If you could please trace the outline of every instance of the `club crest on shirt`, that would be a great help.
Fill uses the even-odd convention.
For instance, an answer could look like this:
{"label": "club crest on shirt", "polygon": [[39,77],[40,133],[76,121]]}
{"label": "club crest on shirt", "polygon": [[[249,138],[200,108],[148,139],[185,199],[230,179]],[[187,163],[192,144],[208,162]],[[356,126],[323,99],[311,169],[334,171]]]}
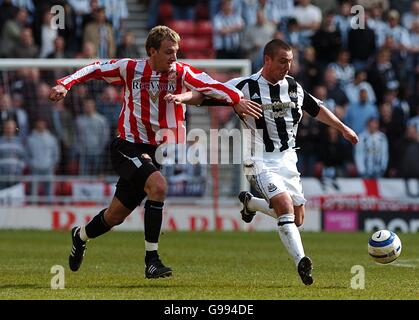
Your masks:
{"label": "club crest on shirt", "polygon": [[268,192],[272,192],[276,190],[277,190],[277,188],[273,183],[269,183],[267,189],[268,187]]}
{"label": "club crest on shirt", "polygon": [[149,91],[148,89],[150,99],[155,102],[158,100],[160,89],[159,91],[160,83],[157,81],[150,81]]}
{"label": "club crest on shirt", "polygon": [[289,94],[289,96],[291,100],[292,101],[296,103],[298,100],[298,93],[295,91],[290,91]]}

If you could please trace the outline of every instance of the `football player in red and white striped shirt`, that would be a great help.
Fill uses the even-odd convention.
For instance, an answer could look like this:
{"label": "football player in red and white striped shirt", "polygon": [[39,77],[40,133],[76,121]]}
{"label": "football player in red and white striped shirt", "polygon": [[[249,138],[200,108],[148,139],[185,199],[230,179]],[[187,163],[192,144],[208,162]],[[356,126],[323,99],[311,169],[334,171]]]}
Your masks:
{"label": "football player in red and white striped shirt", "polygon": [[203,72],[187,64],[178,62],[176,58],[180,37],[176,32],[165,26],[157,26],[151,30],[146,41],[146,48],[148,59],[139,60],[129,59],[113,60],[103,63],[97,62],[89,65],[64,78],[57,80],[57,85],[51,89],[50,100],[57,101],[64,98],[73,85],[92,79],[100,79],[112,84],[123,85],[124,100],[118,123],[119,136],[111,143],[111,159],[113,167],[120,177],[118,181],[114,197],[109,207],[103,210],[86,225],[72,228],[72,239],[73,245],[69,258],[70,270],[77,271],[81,265],[85,251],[87,240],[97,237],[107,232],[114,226],[121,224],[130,213],[139,205],[146,196],[144,222],[146,255],[145,260],[146,267],[145,274],[147,278],[165,277],[172,275],[172,269],[163,265],[157,253],[159,236],[162,222],[162,212],[167,189],[166,180],[159,171],[160,167],[155,158],[155,152],[158,145],[163,142],[158,130],[164,129],[172,131],[177,142],[185,142],[185,105],[164,98],[169,94],[178,94],[193,90],[231,105],[240,116],[248,115],[258,118],[261,114],[260,106],[256,103],[242,98],[243,94],[234,87],[223,84],[213,79]]}

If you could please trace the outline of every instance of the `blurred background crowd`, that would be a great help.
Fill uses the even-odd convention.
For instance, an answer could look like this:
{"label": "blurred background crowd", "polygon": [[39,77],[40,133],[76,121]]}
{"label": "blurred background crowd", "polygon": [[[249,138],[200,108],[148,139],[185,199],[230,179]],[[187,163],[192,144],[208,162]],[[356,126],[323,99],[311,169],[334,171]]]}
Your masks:
{"label": "blurred background crowd", "polygon": [[[341,0],[186,0],[170,1],[156,0],[0,0],[0,58],[142,58],[146,56],[143,47],[148,30],[158,24],[164,24],[176,30],[182,37],[179,54],[179,59],[251,59],[253,73],[261,69],[263,45],[273,38],[280,38],[292,44],[295,59],[290,74],[296,78],[306,90],[321,100],[341,119],[358,133],[361,141],[355,148],[346,143],[336,131],[320,124],[308,116],[304,117],[298,131],[299,167],[303,176],[334,177],[419,177],[419,14],[419,0],[373,0],[355,1]],[[42,70],[35,68],[20,68],[13,71],[0,71],[0,174],[71,175],[90,175],[113,174],[108,158],[107,146],[114,135],[121,104],[121,91],[98,80],[75,86],[66,100],[58,103],[51,103],[48,99],[49,91],[55,80],[73,71],[69,69]],[[55,18],[50,7],[59,4],[65,9],[65,25],[63,29],[51,28],[51,22]],[[221,114],[220,124],[237,123],[233,112]],[[217,80],[225,81],[238,74],[218,73],[213,75]],[[361,5],[365,11],[350,12],[354,5]]]}

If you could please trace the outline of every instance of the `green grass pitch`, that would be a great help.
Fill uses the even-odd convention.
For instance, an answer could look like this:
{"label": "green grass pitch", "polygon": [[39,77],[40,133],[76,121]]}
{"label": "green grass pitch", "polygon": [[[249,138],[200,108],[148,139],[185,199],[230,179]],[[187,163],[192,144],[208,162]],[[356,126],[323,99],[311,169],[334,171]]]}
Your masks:
{"label": "green grass pitch", "polygon": [[[326,299],[419,299],[419,234],[399,234],[403,247],[401,255],[397,261],[388,265],[378,265],[371,260],[367,253],[368,233],[301,233],[306,252],[313,260],[315,284],[305,287],[301,282],[293,263],[286,252],[276,232],[209,232],[203,233],[181,232],[165,232],[160,239],[160,253],[164,262],[175,270],[172,278],[145,280],[143,259],[144,251],[143,232],[112,232],[89,242],[84,262],[80,270],[74,273],[69,270],[67,261],[71,243],[70,232],[38,231],[4,231],[0,232],[0,299],[130,299],[141,300],[158,299],[162,300],[181,299],[229,300]],[[65,289],[51,290],[51,267],[55,265],[64,265]],[[365,289],[351,289],[351,279],[360,273],[351,273],[351,268],[355,265],[363,266],[365,271]]]}

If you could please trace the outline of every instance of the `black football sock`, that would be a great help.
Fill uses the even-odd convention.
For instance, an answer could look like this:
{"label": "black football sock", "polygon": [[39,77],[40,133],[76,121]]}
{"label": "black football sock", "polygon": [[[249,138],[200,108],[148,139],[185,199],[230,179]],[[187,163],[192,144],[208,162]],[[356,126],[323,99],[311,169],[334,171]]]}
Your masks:
{"label": "black football sock", "polygon": [[152,258],[157,257],[157,248],[161,229],[162,221],[162,215],[164,203],[150,200],[147,200],[145,204],[144,227],[145,232],[146,252],[146,262]]}
{"label": "black football sock", "polygon": [[103,209],[100,213],[95,216],[85,227],[85,230],[86,234],[89,239],[98,237],[99,236],[109,231],[112,227],[107,224],[104,219],[104,213],[107,209]]}

